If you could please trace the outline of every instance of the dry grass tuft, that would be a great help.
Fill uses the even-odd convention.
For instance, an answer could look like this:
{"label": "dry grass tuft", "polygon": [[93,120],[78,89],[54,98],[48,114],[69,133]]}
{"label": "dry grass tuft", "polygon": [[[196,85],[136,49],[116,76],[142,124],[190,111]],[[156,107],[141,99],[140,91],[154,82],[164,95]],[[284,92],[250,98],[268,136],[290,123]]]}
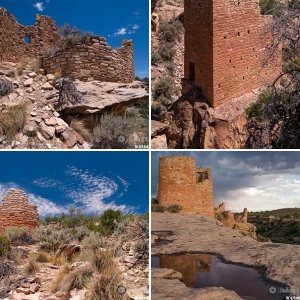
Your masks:
{"label": "dry grass tuft", "polygon": [[61,280],[56,284],[55,289],[56,291],[69,292],[74,289],[80,289],[78,290],[85,288],[88,284],[91,278],[93,273],[91,268],[89,267],[83,267],[85,268],[80,268],[71,272],[61,276]]}
{"label": "dry grass tuft", "polygon": [[12,141],[17,133],[23,130],[23,129],[25,125],[27,114],[26,106],[25,104],[21,104],[11,107],[10,107],[3,111],[0,115],[0,128],[2,128],[4,132],[4,133],[9,141]]}
{"label": "dry grass tuft", "polygon": [[84,121],[79,120],[77,119],[73,119],[71,122],[70,127],[71,127],[81,135],[87,142],[91,142],[92,140],[92,135],[89,129],[88,130],[84,122]]}
{"label": "dry grass tuft", "polygon": [[118,288],[123,285],[122,284],[121,276],[119,274],[115,273],[103,272],[105,273],[103,273],[92,280],[88,288],[88,292],[87,299],[90,300],[126,300],[130,298],[125,294],[126,295],[122,295],[118,292]]}
{"label": "dry grass tuft", "polygon": [[29,258],[28,262],[25,267],[25,273],[29,275],[34,274],[39,271],[39,267],[37,261],[36,263],[35,256],[34,258],[33,256]]}
{"label": "dry grass tuft", "polygon": [[36,262],[42,263],[46,263],[51,261],[51,255],[48,253],[42,250],[40,250],[36,255],[35,260],[36,258]]}
{"label": "dry grass tuft", "polygon": [[61,283],[64,278],[65,278],[67,274],[69,274],[71,270],[69,265],[66,262],[60,269],[60,271],[53,284],[51,290],[54,293],[58,291]]}

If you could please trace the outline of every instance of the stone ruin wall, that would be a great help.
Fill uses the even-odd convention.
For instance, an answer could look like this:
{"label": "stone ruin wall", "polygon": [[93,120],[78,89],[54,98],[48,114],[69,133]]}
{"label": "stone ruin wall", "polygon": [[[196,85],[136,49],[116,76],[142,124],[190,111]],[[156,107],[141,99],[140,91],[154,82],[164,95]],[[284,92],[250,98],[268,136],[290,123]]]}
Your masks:
{"label": "stone ruin wall", "polygon": [[[209,169],[197,169],[195,165],[195,160],[190,157],[161,157],[159,163],[159,175],[157,197],[159,204],[166,207],[173,204],[181,205],[184,212],[189,212],[198,213],[205,216],[214,217],[214,208],[213,191],[211,173]],[[200,183],[198,179],[198,174],[204,174],[205,178]]]}
{"label": "stone ruin wall", "polygon": [[[18,23],[15,17],[8,13],[6,9],[0,8],[0,61],[20,62],[24,57],[40,57],[42,54],[44,49],[53,47],[58,44],[61,38],[59,30],[54,21],[54,20],[46,16],[37,15],[35,23],[33,26],[23,26]],[[28,43],[26,40],[27,37]]]}
{"label": "stone ruin wall", "polygon": [[68,76],[74,79],[86,80],[91,79],[102,81],[114,82],[131,83],[135,80],[133,49],[133,42],[124,40],[120,49],[114,49],[109,46],[104,38],[92,37],[89,44],[81,44],[68,46],[68,48],[59,51],[52,56],[43,59],[43,66],[46,73],[51,73],[60,72],[64,76]]}
{"label": "stone ruin wall", "polygon": [[212,106],[216,107],[233,98],[241,96],[255,89],[270,83],[280,74],[282,65],[282,53],[280,48],[267,66],[262,64],[268,58],[267,49],[272,43],[272,37],[268,26],[273,17],[261,15],[258,1],[254,0],[185,0],[184,14],[185,20],[185,79],[192,81],[200,88]]}
{"label": "stone ruin wall", "polygon": [[4,196],[3,201],[1,206],[0,204],[0,233],[4,232],[6,228],[11,226],[20,227],[27,227],[30,229],[35,229],[39,224],[39,218],[36,206],[31,205],[29,204],[27,195],[23,191],[12,189]]}
{"label": "stone ruin wall", "polygon": [[[58,50],[55,55],[47,58],[43,58],[43,66],[47,74],[59,71],[65,76],[69,76],[73,79],[82,79],[80,80],[92,79],[111,82],[131,83],[135,80],[134,64],[133,45],[132,41],[123,41],[121,48],[115,49],[108,46],[105,39],[98,37],[92,37],[89,45],[82,44],[74,45],[62,50]],[[17,63],[28,57],[42,57],[45,49],[57,49],[62,39],[59,29],[52,18],[45,16],[37,15],[35,24],[32,26],[24,26],[19,24],[14,16],[8,13],[6,9],[0,8],[0,61],[9,61]],[[25,41],[28,37],[28,42]]]}

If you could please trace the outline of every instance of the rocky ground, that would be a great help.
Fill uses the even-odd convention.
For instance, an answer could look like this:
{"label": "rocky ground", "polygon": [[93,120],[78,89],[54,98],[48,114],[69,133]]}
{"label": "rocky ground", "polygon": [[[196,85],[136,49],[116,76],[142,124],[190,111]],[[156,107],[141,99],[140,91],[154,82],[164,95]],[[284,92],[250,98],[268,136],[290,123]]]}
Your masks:
{"label": "rocky ground", "polygon": [[[274,244],[270,242],[259,242],[249,237],[244,236],[239,232],[226,227],[219,221],[201,216],[192,214],[182,214],[152,213],[152,231],[172,231],[173,235],[167,238],[167,243],[157,243],[155,234],[152,234],[152,255],[179,253],[180,252],[201,252],[221,255],[226,261],[231,262],[244,264],[249,266],[264,267],[266,270],[265,274],[267,278],[286,285],[291,289],[296,290],[300,285],[300,246],[296,245],[280,244]],[[186,299],[240,299],[234,292],[217,289],[211,290],[203,289],[195,290],[185,287],[179,280],[181,274],[169,275],[168,271],[163,275],[158,271],[152,272],[152,291],[154,299]],[[169,279],[173,276],[176,279]],[[175,293],[171,292],[175,288]]]}
{"label": "rocky ground", "polygon": [[[110,83],[94,81],[87,82],[75,81],[70,88],[63,90],[59,78],[59,74],[43,76],[43,70],[33,70],[28,64],[20,71],[20,64],[8,63],[3,62],[0,66],[0,81],[12,82],[12,89],[6,93],[0,93],[0,113],[6,117],[0,118],[0,148],[6,149],[15,148],[32,148],[49,149],[53,148],[88,149],[95,147],[94,140],[94,130],[102,115],[114,113],[123,115],[126,110],[141,101],[148,104],[148,92],[146,87],[139,81],[129,84]],[[132,132],[132,136],[127,137],[133,144],[141,144],[148,136],[147,129],[142,132]],[[72,124],[74,118],[76,122]]]}

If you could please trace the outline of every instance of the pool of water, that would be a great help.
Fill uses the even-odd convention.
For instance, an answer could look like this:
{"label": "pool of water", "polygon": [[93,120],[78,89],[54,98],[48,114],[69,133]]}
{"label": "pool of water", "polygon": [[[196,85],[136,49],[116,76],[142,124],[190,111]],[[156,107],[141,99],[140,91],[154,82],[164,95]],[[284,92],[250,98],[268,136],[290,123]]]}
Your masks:
{"label": "pool of water", "polygon": [[[167,268],[175,270],[182,273],[183,277],[182,281],[186,286],[194,288],[215,287],[222,287],[228,290],[233,290],[241,297],[245,299],[260,300],[286,299],[284,295],[280,294],[280,289],[281,287],[265,278],[262,271],[258,269],[236,264],[226,263],[216,256],[207,254],[186,254],[182,255],[174,255],[152,256],[152,268]],[[277,292],[273,292],[275,287]]]}

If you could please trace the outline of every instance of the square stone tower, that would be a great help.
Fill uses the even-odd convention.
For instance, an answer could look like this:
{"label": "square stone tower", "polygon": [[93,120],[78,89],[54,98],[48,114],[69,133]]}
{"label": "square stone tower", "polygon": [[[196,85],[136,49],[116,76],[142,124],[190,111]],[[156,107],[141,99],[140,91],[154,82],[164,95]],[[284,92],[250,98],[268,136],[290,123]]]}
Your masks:
{"label": "square stone tower", "polygon": [[169,157],[161,157],[159,161],[159,175],[157,195],[157,199],[159,204],[165,207],[176,204],[181,206],[184,212],[192,212],[211,217],[214,217],[214,206],[212,182],[211,171],[210,169],[196,168],[195,160],[191,157],[180,157],[173,156]]}
{"label": "square stone tower", "polygon": [[268,26],[272,20],[272,16],[261,16],[258,0],[184,0],[185,49],[183,93],[193,84],[200,88],[212,107],[216,107],[233,98],[239,97],[273,81],[281,71],[282,61],[282,52],[280,48],[269,63],[264,64],[268,57],[267,52],[268,47],[272,44],[273,38]]}

